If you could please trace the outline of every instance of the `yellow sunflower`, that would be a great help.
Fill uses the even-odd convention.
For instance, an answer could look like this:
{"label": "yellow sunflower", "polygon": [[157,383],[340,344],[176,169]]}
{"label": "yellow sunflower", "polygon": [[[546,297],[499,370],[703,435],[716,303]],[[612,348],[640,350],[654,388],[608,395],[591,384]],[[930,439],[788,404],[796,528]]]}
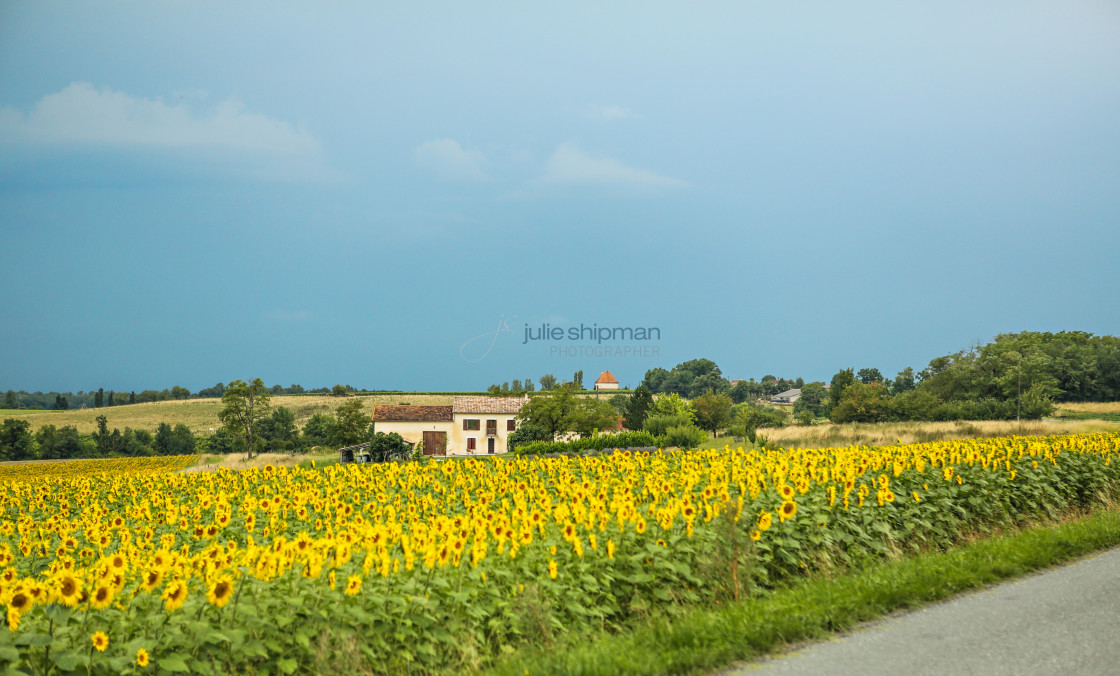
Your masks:
{"label": "yellow sunflower", "polygon": [[165,606],[166,610],[171,611],[175,610],[182,606],[187,596],[188,590],[186,582],[182,580],[174,580],[165,587],[161,597],[165,602]]}
{"label": "yellow sunflower", "polygon": [[136,657],[136,664],[142,668],[147,667],[150,661],[150,657],[148,652],[144,648],[140,648],[137,652]]}
{"label": "yellow sunflower", "polygon": [[94,648],[95,648],[100,652],[104,652],[109,644],[109,638],[103,631],[96,631],[91,637],[91,641]]}
{"label": "yellow sunflower", "polygon": [[210,585],[207,595],[207,599],[211,604],[220,608],[225,606],[229,601],[233,594],[234,584],[233,579],[228,575],[223,575]]}

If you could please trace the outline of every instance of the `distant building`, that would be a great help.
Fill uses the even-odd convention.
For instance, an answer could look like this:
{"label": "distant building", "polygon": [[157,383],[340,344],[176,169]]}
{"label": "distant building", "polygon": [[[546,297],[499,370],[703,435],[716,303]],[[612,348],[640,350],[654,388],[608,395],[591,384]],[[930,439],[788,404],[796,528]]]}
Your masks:
{"label": "distant building", "polygon": [[372,419],[375,432],[398,433],[407,442],[414,445],[422,441],[425,455],[471,455],[502,454],[508,450],[507,436],[516,430],[516,416],[527,401],[528,397],[455,396],[451,406],[380,405],[374,407]]}
{"label": "distant building", "polygon": [[606,390],[619,390],[619,383],[615,377],[608,371],[604,371],[595,382],[593,388],[595,391]]}
{"label": "distant building", "polygon": [[801,391],[800,387],[795,389],[791,389],[771,396],[770,401],[772,403],[780,403],[791,404],[796,402],[801,396]]}

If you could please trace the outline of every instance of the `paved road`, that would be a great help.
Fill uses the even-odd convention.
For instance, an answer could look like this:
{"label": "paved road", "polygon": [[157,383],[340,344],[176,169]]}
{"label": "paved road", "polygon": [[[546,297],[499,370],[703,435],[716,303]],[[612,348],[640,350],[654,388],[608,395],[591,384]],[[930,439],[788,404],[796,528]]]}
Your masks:
{"label": "paved road", "polygon": [[1114,549],[1066,566],[975,592],[932,606],[873,622],[828,642],[806,646],[786,654],[751,663],[723,673],[741,676],[812,675],[917,676],[950,674],[956,676],[997,676],[1120,675],[1120,549]]}

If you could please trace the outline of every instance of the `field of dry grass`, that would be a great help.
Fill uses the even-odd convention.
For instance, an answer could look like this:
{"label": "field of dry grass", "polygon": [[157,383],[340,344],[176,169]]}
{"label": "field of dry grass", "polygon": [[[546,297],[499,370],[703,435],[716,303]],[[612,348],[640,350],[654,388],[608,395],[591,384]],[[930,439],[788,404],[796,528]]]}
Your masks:
{"label": "field of dry grass", "polygon": [[[1079,421],[986,421],[916,422],[865,424],[828,424],[759,429],[758,433],[777,446],[800,448],[822,448],[855,445],[885,445],[899,443],[923,443],[953,439],[1018,435],[1078,434],[1117,431],[1117,425],[1105,422]],[[735,443],[728,436],[708,441],[703,447],[718,447]]]}
{"label": "field of dry grass", "polygon": [[1082,402],[1077,403],[1062,403],[1056,405],[1057,413],[1067,412],[1078,414],[1092,414],[1107,413],[1120,414],[1120,402]]}
{"label": "field of dry grass", "polygon": [[326,454],[303,454],[269,453],[259,454],[247,460],[243,454],[238,453],[226,455],[202,455],[196,464],[182,471],[187,472],[213,472],[221,468],[232,470],[243,470],[255,467],[260,468],[270,465],[277,467],[295,467],[304,462],[311,460],[321,463],[335,462],[338,457],[337,451]]}
{"label": "field of dry grass", "polygon": [[[220,398],[167,401],[119,406],[109,408],[57,411],[0,410],[0,419],[13,418],[27,420],[34,431],[44,425],[75,426],[81,434],[96,431],[96,417],[105,414],[110,429],[130,427],[154,432],[160,423],[165,422],[171,425],[186,424],[195,434],[204,435],[221,426],[217,416],[222,407]],[[333,413],[338,406],[349,399],[329,396],[304,396],[278,395],[271,398],[272,407],[284,406],[290,409],[301,427],[315,413]],[[380,404],[451,405],[452,395],[376,394],[354,397],[363,401],[366,411],[372,413],[372,406]]]}

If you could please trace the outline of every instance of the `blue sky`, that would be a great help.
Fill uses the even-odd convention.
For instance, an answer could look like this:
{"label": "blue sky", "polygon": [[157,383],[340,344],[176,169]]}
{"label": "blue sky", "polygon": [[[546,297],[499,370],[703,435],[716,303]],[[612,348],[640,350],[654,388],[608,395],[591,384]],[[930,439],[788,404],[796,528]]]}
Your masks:
{"label": "blue sky", "polygon": [[[365,3],[0,3],[0,278],[5,298],[0,344],[0,388],[37,390],[192,388],[243,377],[315,386],[339,382],[379,389],[475,389],[507,379],[608,371],[635,386],[647,369],[699,357],[714,359],[729,377],[794,376],[823,380],[842,367],[874,366],[889,374],[1004,333],[1031,329],[1120,334],[1120,7],[1114,2],[945,2],[919,8],[891,3],[600,3]],[[522,344],[524,325],[659,327],[642,355],[557,355],[553,343]],[[482,357],[462,345],[503,322],[509,327]]]}

